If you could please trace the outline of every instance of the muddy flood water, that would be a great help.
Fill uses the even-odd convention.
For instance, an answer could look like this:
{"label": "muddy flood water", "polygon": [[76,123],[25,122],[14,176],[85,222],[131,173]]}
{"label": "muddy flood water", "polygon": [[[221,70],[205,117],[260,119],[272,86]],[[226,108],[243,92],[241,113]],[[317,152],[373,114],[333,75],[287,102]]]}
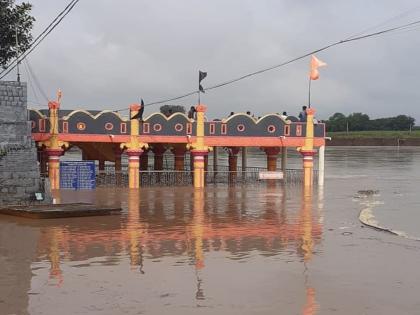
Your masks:
{"label": "muddy flood water", "polygon": [[[115,216],[42,220],[21,219],[0,215],[0,314],[249,314],[352,314],[420,314],[420,241],[420,197],[418,186],[420,179],[420,148],[353,147],[349,148],[327,148],[325,186],[315,185],[312,192],[304,191],[300,185],[251,184],[244,186],[212,185],[198,192],[191,187],[147,187],[136,193],[125,189],[102,188],[95,191],[64,191],[60,197],[62,202],[82,201],[123,206],[123,213]],[[390,230],[403,231],[400,236],[365,226],[359,220],[360,211],[367,211],[373,223]]]}

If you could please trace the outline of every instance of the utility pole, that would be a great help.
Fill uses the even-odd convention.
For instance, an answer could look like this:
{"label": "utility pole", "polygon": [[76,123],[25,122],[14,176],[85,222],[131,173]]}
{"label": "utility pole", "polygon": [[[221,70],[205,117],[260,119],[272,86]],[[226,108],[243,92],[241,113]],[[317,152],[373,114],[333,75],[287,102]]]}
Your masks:
{"label": "utility pole", "polygon": [[18,28],[16,24],[15,28],[15,32],[16,46],[17,57],[16,58],[18,62],[17,63],[17,82],[20,82],[20,77],[19,66],[19,62],[20,64],[18,57],[19,59],[19,50],[18,33]]}

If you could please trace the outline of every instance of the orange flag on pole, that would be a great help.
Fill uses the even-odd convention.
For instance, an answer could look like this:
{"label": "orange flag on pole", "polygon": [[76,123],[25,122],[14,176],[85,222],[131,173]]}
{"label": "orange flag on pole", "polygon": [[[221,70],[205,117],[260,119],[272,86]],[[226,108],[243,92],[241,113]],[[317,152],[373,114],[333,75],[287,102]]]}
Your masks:
{"label": "orange flag on pole", "polygon": [[316,57],[313,54],[311,57],[310,69],[310,73],[309,76],[311,80],[317,80],[319,77],[319,73],[318,68],[327,65],[326,63],[320,60]]}

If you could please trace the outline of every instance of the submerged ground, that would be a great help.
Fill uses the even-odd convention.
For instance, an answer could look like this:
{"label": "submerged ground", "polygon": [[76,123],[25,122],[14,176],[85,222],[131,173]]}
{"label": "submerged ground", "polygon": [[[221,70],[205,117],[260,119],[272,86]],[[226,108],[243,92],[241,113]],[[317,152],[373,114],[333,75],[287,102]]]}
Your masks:
{"label": "submerged ground", "polygon": [[117,189],[99,189],[94,192],[66,192],[61,195],[62,201],[80,200],[105,204],[121,204],[125,211],[121,216],[38,221],[0,216],[0,314],[143,314],[414,314],[418,314],[420,282],[418,267],[420,259],[420,242],[365,227],[358,220],[359,212],[368,207],[380,224],[418,236],[420,216],[417,211],[419,198],[415,187],[420,177],[420,148],[403,149],[371,147],[367,148],[327,148],[327,176],[324,187],[315,186],[312,194],[305,193],[299,185],[269,185],[263,184],[232,187],[225,186],[207,187],[204,192],[195,192],[191,187],[143,188],[139,194]]}

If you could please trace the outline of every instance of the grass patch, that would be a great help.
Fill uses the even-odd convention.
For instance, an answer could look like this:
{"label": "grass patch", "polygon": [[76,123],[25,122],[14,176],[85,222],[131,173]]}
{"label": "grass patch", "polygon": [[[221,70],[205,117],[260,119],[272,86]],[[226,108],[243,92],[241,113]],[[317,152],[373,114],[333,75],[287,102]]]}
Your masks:
{"label": "grass patch", "polygon": [[420,138],[420,130],[414,130],[412,131],[356,131],[350,131],[349,133],[345,132],[327,132],[327,136],[334,138],[350,139],[361,138],[391,138],[395,139],[400,138],[400,139],[413,138]]}

